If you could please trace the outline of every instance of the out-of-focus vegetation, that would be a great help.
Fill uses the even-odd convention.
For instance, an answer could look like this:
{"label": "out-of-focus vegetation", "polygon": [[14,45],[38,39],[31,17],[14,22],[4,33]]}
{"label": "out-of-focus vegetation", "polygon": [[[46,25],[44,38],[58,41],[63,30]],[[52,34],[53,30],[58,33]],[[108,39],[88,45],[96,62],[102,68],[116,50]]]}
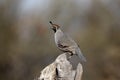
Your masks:
{"label": "out-of-focus vegetation", "polygon": [[35,75],[39,75],[41,69],[50,63],[55,59],[57,55],[61,53],[56,47],[54,43],[53,33],[50,29],[49,20],[51,20],[56,23],[62,26],[63,31],[67,32],[68,33],[77,41],[80,46],[82,51],[86,57],[87,59],[87,63],[85,63],[84,68],[84,73],[83,80],[119,80],[120,78],[120,69],[119,71],[120,65],[120,1],[118,0],[58,0],[60,1],[52,0],[1,0],[0,3],[0,80],[32,80],[37,76]]}

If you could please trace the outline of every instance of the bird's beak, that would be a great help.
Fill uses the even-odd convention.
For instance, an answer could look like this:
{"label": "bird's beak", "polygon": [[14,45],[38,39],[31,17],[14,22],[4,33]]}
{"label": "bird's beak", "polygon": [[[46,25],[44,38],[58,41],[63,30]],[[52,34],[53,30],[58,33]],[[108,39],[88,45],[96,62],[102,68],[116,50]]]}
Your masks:
{"label": "bird's beak", "polygon": [[53,24],[52,21],[50,21],[48,22],[52,25]]}
{"label": "bird's beak", "polygon": [[52,21],[49,21],[49,23],[50,23],[52,27],[49,29],[52,29],[53,31],[54,27]]}

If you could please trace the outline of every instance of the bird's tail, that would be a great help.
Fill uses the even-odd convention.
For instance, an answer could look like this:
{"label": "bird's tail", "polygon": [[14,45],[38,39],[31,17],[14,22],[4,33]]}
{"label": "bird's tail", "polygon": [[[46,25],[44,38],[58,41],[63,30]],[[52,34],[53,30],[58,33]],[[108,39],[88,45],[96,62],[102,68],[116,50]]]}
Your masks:
{"label": "bird's tail", "polygon": [[81,48],[77,48],[75,52],[76,52],[76,54],[80,59],[82,62],[86,62],[86,59],[83,55],[80,49]]}

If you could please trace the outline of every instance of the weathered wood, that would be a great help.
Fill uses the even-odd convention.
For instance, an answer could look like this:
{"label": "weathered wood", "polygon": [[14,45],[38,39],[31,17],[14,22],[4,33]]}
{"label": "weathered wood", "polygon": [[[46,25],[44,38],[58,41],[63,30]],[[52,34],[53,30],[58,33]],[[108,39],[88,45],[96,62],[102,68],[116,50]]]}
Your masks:
{"label": "weathered wood", "polygon": [[40,80],[81,80],[82,75],[83,71],[83,69],[81,63],[79,63],[76,70],[73,70],[73,67],[69,60],[67,58],[66,53],[62,53],[64,54],[59,55],[55,61],[51,64],[46,67],[42,70],[39,78],[37,79]]}

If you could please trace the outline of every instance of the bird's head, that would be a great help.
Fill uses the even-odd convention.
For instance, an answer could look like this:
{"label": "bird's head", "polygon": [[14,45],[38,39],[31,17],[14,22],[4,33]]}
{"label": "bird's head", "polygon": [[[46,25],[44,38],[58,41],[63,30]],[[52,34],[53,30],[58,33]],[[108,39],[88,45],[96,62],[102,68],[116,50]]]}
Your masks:
{"label": "bird's head", "polygon": [[55,33],[60,27],[60,26],[56,24],[53,24],[50,20],[49,22],[52,26],[51,30],[52,29]]}

